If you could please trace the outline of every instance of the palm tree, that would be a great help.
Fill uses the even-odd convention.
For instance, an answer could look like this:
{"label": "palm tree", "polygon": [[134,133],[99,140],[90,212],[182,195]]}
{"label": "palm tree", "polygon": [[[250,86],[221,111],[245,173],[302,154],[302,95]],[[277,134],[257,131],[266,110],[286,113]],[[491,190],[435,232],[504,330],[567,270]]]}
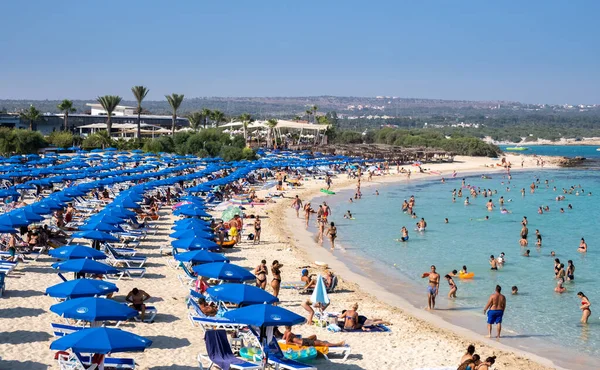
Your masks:
{"label": "palm tree", "polygon": [[211,112],[211,118],[217,129],[220,123],[225,121],[225,117],[224,113],[218,110],[215,110]]}
{"label": "palm tree", "polygon": [[138,113],[137,122],[137,139],[141,138],[141,122],[142,102],[150,90],[147,87],[139,85],[140,86],[132,86],[131,90],[137,102],[137,115]]}
{"label": "palm tree", "polygon": [[267,120],[266,124],[268,128],[267,137],[267,146],[269,146],[271,142],[271,138],[272,132],[277,125],[278,124],[278,120],[276,119],[271,119]]}
{"label": "palm tree", "polygon": [[120,96],[105,95],[107,96],[98,97],[97,100],[103,108],[107,113],[107,119],[106,123],[107,127],[107,133],[109,137],[111,137],[112,121],[111,123],[112,113],[120,103],[122,99]]}
{"label": "palm tree", "polygon": [[73,103],[71,100],[65,99],[61,102],[61,103],[57,105],[58,110],[62,112],[64,112],[64,131],[68,131],[68,117],[69,113],[77,112],[75,111],[77,110],[73,107]]}
{"label": "palm tree", "polygon": [[194,130],[192,131],[197,131],[201,124],[204,118],[201,112],[194,112],[186,117],[189,119],[190,127]]}
{"label": "palm tree", "polygon": [[203,123],[205,130],[207,127],[208,120],[211,116],[212,112],[211,110],[207,108],[203,108],[201,111],[201,113],[204,118],[204,123]]}
{"label": "palm tree", "polygon": [[307,116],[307,122],[310,123],[310,118],[312,114],[312,109],[307,109],[305,112]]}
{"label": "palm tree", "polygon": [[316,114],[318,109],[317,105],[313,105],[312,109],[313,113],[312,113],[314,118],[313,119],[313,123],[316,123],[315,118],[316,120]]}
{"label": "palm tree", "polygon": [[173,112],[172,121],[172,135],[173,133],[174,135],[177,116],[177,111],[179,108],[184,98],[184,96],[182,93],[181,95],[173,93],[172,95],[167,95],[165,96],[168,102],[171,107]]}
{"label": "palm tree", "polygon": [[242,113],[244,114],[240,115],[239,119],[242,123],[243,129],[244,139],[247,146],[248,137],[247,139],[247,137],[248,125],[254,121],[254,120],[249,113]]}
{"label": "palm tree", "polygon": [[29,130],[33,132],[33,123],[41,119],[42,115],[40,111],[36,109],[32,104],[29,109],[25,111],[20,113],[20,118],[26,121],[29,121]]}

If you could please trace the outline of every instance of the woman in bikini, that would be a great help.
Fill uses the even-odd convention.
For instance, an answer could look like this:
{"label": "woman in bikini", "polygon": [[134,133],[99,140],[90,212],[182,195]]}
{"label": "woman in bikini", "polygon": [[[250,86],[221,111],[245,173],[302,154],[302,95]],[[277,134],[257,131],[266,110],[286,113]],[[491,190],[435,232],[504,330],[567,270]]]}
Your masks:
{"label": "woman in bikini", "polygon": [[254,226],[255,235],[254,236],[253,244],[258,244],[260,243],[261,223],[260,216],[257,215],[255,219]]}
{"label": "woman in bikini", "polygon": [[450,275],[445,275],[445,277],[450,287],[450,290],[448,294],[448,298],[456,298],[456,295],[457,287],[455,283]]}
{"label": "woman in bikini", "polygon": [[496,356],[491,356],[493,357],[488,357],[484,362],[475,367],[475,370],[489,370],[495,363]]}
{"label": "woman in bikini", "polygon": [[255,268],[254,273],[256,276],[256,286],[264,290],[266,289],[267,278],[268,270],[266,264],[266,260],[262,260],[260,264]]}
{"label": "woman in bikini", "polygon": [[582,292],[578,292],[577,295],[581,300],[581,304],[580,308],[582,312],[581,324],[582,323],[587,324],[588,320],[588,319],[591,315],[591,311],[590,309],[591,303],[587,297]]}
{"label": "woman in bikini", "polygon": [[271,270],[273,277],[271,282],[271,286],[273,290],[273,296],[278,297],[281,281],[282,281],[281,276],[281,267],[283,267],[284,266],[277,261],[279,260],[274,260],[272,264]]}
{"label": "woman in bikini", "polygon": [[335,242],[335,240],[337,236],[337,229],[333,221],[330,224],[330,227],[327,232],[327,235],[328,233],[331,244],[331,250],[334,250]]}

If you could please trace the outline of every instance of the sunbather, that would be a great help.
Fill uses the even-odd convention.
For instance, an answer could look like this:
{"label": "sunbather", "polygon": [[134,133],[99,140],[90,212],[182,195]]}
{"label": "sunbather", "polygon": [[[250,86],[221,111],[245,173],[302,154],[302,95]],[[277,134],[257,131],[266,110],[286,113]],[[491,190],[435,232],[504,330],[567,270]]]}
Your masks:
{"label": "sunbather", "polygon": [[301,346],[308,346],[331,347],[337,347],[346,345],[344,341],[336,343],[331,343],[326,341],[318,340],[316,335],[312,335],[305,338],[297,337],[291,330],[291,326],[286,326],[285,329],[286,329],[283,335],[283,338],[286,342],[286,344],[295,344]]}
{"label": "sunbather", "polygon": [[206,302],[205,298],[201,297],[202,298],[198,298],[198,304],[202,313],[209,317],[213,317],[217,315],[218,309],[216,306],[211,305]]}
{"label": "sunbather", "polygon": [[358,303],[355,303],[350,310],[346,310],[342,311],[341,319],[342,319],[344,323],[343,325],[344,329],[351,330],[356,330],[361,329],[365,331],[370,331],[369,327],[380,325],[389,325],[390,323],[382,319],[367,319],[367,316],[358,315],[357,311],[358,307]]}
{"label": "sunbather", "polygon": [[316,285],[316,279],[313,279],[314,275],[309,275],[309,273],[308,269],[303,269],[302,272],[301,281],[305,283],[306,284],[302,289],[303,291],[307,291],[309,289],[313,289]]}
{"label": "sunbather", "polygon": [[145,301],[152,297],[144,291],[137,288],[133,288],[128,294],[126,298],[126,301],[131,303],[131,307],[140,312],[141,321],[144,321],[144,317],[146,308]]}

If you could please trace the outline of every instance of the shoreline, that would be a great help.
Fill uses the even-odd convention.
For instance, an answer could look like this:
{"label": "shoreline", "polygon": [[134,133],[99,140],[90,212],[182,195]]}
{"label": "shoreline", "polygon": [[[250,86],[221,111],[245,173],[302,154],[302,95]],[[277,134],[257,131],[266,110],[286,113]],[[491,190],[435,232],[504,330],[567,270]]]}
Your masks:
{"label": "shoreline", "polygon": [[[283,212],[285,231],[306,258],[313,261],[318,260],[324,262],[347,282],[359,289],[364,297],[372,296],[376,300],[390,306],[390,311],[400,310],[399,314],[407,316],[409,320],[419,320],[426,330],[434,332],[443,331],[445,336],[449,335],[451,340],[474,342],[479,349],[490,349],[504,361],[509,357],[514,364],[505,363],[503,368],[538,368],[548,368],[563,369],[553,361],[536,354],[487,338],[471,329],[454,324],[442,316],[433,314],[420,309],[403,296],[392,292],[381,286],[369,277],[354,271],[339,257],[314,241],[314,235],[304,228],[304,218],[296,218],[291,208]],[[497,168],[483,167],[480,163],[472,166],[468,165],[459,171],[459,176],[470,176],[480,173],[505,173]],[[394,184],[402,184],[407,180],[405,176],[389,175],[370,182],[363,182],[363,187],[371,187],[377,185]],[[306,202],[319,197],[321,189],[312,187],[296,193]],[[354,188],[355,180],[344,179],[340,182],[338,177],[339,185],[334,181],[335,192]],[[425,181],[438,180],[443,176],[439,175],[432,177],[421,174],[415,173],[415,177],[407,181]],[[454,361],[450,360],[450,364],[445,363],[444,366],[455,366]],[[523,170],[539,169],[534,165]],[[429,366],[439,366],[439,364],[425,362]],[[547,169],[557,169],[559,166],[548,166]],[[531,157],[525,156],[530,162],[534,162]],[[436,164],[429,165],[437,171]],[[392,330],[399,329],[393,326]],[[529,362],[534,360],[535,364]],[[523,362],[528,362],[526,366]]]}

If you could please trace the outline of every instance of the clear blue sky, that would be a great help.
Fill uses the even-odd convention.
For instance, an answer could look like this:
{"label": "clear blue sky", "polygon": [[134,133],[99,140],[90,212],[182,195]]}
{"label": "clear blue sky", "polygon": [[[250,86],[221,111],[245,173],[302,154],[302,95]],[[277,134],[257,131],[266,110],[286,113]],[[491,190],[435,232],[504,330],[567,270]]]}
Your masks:
{"label": "clear blue sky", "polygon": [[65,98],[91,99],[99,95],[117,94],[131,100],[130,86],[140,84],[150,87],[150,99],[157,100],[172,92],[183,93],[188,97],[213,96],[302,96],[315,95],[364,96],[387,95],[406,97],[482,100],[492,99],[542,103],[600,103],[600,31],[598,24],[600,0],[565,1],[561,0],[491,1],[484,0],[424,1],[347,1],[232,0],[228,1],[176,0],[85,1],[81,0],[20,0],[3,2],[0,44],[0,98],[60,99]]}

